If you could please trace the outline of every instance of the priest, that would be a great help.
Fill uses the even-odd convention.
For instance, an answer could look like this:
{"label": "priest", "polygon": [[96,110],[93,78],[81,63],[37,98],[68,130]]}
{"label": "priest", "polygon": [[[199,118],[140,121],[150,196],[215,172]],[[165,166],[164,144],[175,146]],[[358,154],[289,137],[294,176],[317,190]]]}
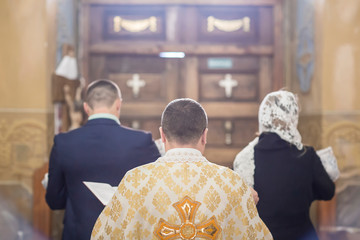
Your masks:
{"label": "priest", "polygon": [[211,163],[202,155],[204,151],[208,132],[207,126],[208,122],[206,113],[199,103],[190,99],[178,99],[169,103],[162,114],[160,132],[165,148],[166,154],[153,163],[147,164],[128,171],[120,183],[112,199],[99,216],[94,226],[91,239],[136,239],[140,240],[151,239],[272,239],[272,235],[259,217],[251,191],[238,174],[228,168]]}

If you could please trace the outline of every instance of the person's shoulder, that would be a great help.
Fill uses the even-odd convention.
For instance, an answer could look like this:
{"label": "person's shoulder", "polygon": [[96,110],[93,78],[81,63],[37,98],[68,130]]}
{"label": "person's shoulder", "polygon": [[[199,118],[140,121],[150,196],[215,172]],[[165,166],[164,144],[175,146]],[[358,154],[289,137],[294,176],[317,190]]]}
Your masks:
{"label": "person's shoulder", "polygon": [[79,127],[81,128],[74,129],[67,132],[62,132],[55,135],[54,138],[56,140],[60,140],[71,139],[78,135],[83,131],[83,127]]}
{"label": "person's shoulder", "polygon": [[146,138],[147,137],[152,136],[151,132],[150,132],[143,130],[135,129],[128,127],[124,126],[120,126],[123,132],[124,130],[125,134],[134,136],[138,138],[138,137],[142,137]]}
{"label": "person's shoulder", "polygon": [[233,187],[238,186],[242,186],[246,185],[246,183],[242,177],[237,173],[233,170],[228,167],[219,165],[215,163],[209,163],[209,164],[213,169],[213,173],[216,171],[220,177],[221,176],[223,179],[227,179],[227,181],[231,182],[233,186]]}
{"label": "person's shoulder", "polygon": [[231,169],[229,167],[220,165],[215,163],[209,162],[208,165],[212,168],[220,173],[220,174],[228,176],[238,176],[238,174]]}
{"label": "person's shoulder", "polygon": [[302,150],[298,150],[300,151],[304,154],[302,155],[311,156],[316,155],[316,152],[314,147],[310,145],[303,145],[303,149]]}
{"label": "person's shoulder", "polygon": [[301,160],[302,162],[306,162],[310,164],[312,164],[318,160],[319,160],[319,158],[313,146],[309,145],[303,145],[303,147],[301,150],[297,149],[294,145],[293,149],[293,153],[296,158]]}
{"label": "person's shoulder", "polygon": [[[130,181],[135,176],[139,176],[138,172],[144,173],[146,175],[150,175],[147,173],[151,173],[153,171],[158,171],[157,166],[162,164],[160,164],[156,162],[152,162],[150,163],[149,163],[133,168],[128,171],[124,177],[124,178],[126,177],[130,178]],[[143,174],[142,176],[144,176]]]}

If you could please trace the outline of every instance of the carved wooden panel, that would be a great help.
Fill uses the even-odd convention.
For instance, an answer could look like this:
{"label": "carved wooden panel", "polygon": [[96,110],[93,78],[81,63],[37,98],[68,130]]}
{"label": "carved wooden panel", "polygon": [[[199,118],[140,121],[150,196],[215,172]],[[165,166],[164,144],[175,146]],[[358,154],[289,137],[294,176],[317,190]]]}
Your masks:
{"label": "carved wooden panel", "polygon": [[116,6],[118,5],[106,6],[96,5],[91,8],[91,15],[96,16],[96,17],[90,19],[90,25],[92,29],[90,40],[94,43],[110,41],[142,41],[165,40],[165,10],[163,7],[155,6],[133,6],[129,5],[125,6]]}
{"label": "carved wooden panel", "polygon": [[117,83],[119,87],[123,90],[122,93],[123,98],[128,102],[133,101],[151,101],[166,100],[166,90],[165,81],[164,77],[160,74],[138,74],[109,74],[109,79]]}
{"label": "carved wooden panel", "polygon": [[234,6],[206,6],[197,8],[198,35],[197,40],[203,42],[209,42],[214,43],[219,42],[235,43],[243,45],[256,45],[265,43],[272,44],[273,32],[264,29],[273,29],[273,24],[272,19],[273,17],[271,8],[250,6],[240,6],[242,7]]}
{"label": "carved wooden panel", "polygon": [[245,146],[254,138],[256,133],[258,129],[257,118],[239,119],[228,119],[224,118],[222,119],[214,118],[209,119],[208,144],[209,147],[229,147],[239,149]]}
{"label": "carved wooden panel", "polygon": [[233,101],[237,102],[242,101],[253,101],[257,102],[259,97],[259,74],[260,62],[258,57],[251,56],[249,57],[210,57],[203,57],[199,58],[199,75],[200,73],[199,82],[200,80],[199,89],[199,101]]}
{"label": "carved wooden panel", "polygon": [[[195,3],[188,2],[184,5],[180,2],[164,1],[160,4],[150,4],[146,1],[134,0],[127,2],[92,0],[85,5],[84,17],[88,22],[84,24],[84,60],[84,75],[91,81],[100,78],[108,78],[117,82],[123,93],[123,102],[121,116],[121,123],[127,126],[151,131],[155,139],[159,137],[158,130],[161,114],[167,103],[176,98],[187,97],[197,100],[204,106],[209,118],[209,138],[205,154],[211,161],[231,167],[235,156],[249,141],[253,139],[257,130],[257,118],[258,106],[264,96],[272,90],[277,90],[282,86],[281,57],[281,24],[282,18],[280,1],[275,0],[271,1],[243,1],[227,3],[210,3],[204,0],[200,0]],[[158,54],[164,51],[180,51],[185,53],[185,59],[161,59]]]}
{"label": "carved wooden panel", "polygon": [[249,43],[257,40],[258,12],[256,7],[217,7],[200,7],[197,12],[198,18],[198,40],[202,42],[234,42]]}
{"label": "carved wooden panel", "polygon": [[116,55],[98,54],[90,55],[90,81],[101,78],[105,78],[112,74],[116,74],[120,73],[127,74],[132,74],[136,73],[141,74],[163,74],[166,70],[166,61],[158,57],[139,55]]}
{"label": "carved wooden panel", "polygon": [[[257,76],[253,74],[203,74],[200,78],[200,100],[205,101],[252,101],[257,100],[258,92]],[[225,85],[227,81],[231,81],[232,83],[237,84],[235,86],[229,85],[229,87],[225,86],[227,85],[221,86],[222,81]]]}

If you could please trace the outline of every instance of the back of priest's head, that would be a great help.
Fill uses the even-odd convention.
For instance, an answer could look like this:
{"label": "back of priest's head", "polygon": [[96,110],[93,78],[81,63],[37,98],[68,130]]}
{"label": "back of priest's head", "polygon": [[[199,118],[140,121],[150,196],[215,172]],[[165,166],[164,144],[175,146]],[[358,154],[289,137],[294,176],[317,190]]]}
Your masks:
{"label": "back of priest's head", "polygon": [[89,84],[87,88],[85,98],[85,102],[93,109],[97,107],[105,107],[110,108],[118,98],[121,100],[121,93],[119,88],[116,83],[113,82],[109,80],[103,79],[99,79]]}
{"label": "back of priest's head", "polygon": [[162,114],[161,121],[161,126],[162,130],[165,135],[166,139],[170,142],[175,142],[181,145],[193,145],[197,143],[204,132],[207,128],[208,122],[207,114],[203,108],[199,103],[194,100],[187,98],[180,98],[172,101],[167,105]]}

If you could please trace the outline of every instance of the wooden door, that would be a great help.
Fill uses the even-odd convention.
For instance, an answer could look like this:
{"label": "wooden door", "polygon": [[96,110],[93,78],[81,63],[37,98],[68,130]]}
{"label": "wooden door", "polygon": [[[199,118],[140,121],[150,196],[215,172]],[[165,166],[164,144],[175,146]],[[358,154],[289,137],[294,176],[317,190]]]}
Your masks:
{"label": "wooden door", "polygon": [[[81,44],[83,62],[82,71],[89,82],[102,78],[112,79],[119,84],[123,95],[123,106],[120,119],[123,125],[151,131],[155,139],[159,137],[158,129],[162,111],[168,102],[178,97],[190,97],[200,102],[207,112],[209,119],[209,127],[208,142],[205,155],[212,162],[231,167],[236,154],[254,137],[257,130],[257,114],[259,104],[266,93],[281,88],[283,83],[282,74],[282,32],[281,0],[224,0],[210,3],[204,0],[188,1],[168,1],[164,0],[150,1],[139,0],[127,1],[105,0],[88,0],[83,2],[81,10],[83,18]],[[159,57],[159,52],[185,52],[185,58],[173,59]]]}

